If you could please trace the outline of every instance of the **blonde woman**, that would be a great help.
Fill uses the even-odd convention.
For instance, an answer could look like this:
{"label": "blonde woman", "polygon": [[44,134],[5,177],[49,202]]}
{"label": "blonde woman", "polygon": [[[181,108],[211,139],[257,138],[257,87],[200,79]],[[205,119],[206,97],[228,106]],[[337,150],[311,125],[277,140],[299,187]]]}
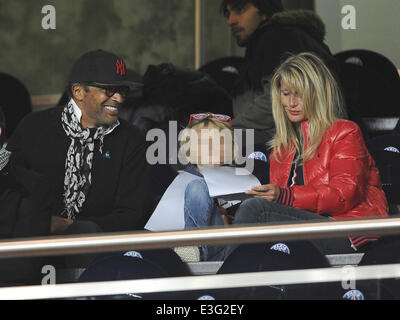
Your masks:
{"label": "blonde woman", "polygon": [[[276,71],[271,81],[273,113],[276,129],[276,133],[270,144],[272,151],[270,158],[270,184],[254,188],[247,192],[255,198],[243,202],[236,214],[234,224],[279,222],[310,220],[336,220],[382,216],[387,216],[388,207],[386,198],[381,186],[379,173],[372,158],[367,150],[359,127],[353,122],[336,118],[342,107],[340,92],[332,74],[318,57],[310,53],[304,53],[288,58]],[[351,252],[376,239],[375,237],[352,237],[346,238],[313,241],[324,254],[339,252]]]}

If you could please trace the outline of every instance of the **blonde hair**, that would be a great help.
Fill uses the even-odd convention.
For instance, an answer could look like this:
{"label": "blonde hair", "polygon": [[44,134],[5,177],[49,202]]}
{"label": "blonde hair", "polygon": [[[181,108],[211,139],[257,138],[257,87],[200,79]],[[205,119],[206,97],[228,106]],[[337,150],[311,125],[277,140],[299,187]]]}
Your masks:
{"label": "blonde hair", "polygon": [[229,137],[232,142],[232,162],[234,163],[236,159],[238,152],[238,147],[234,139],[233,131],[230,126],[230,122],[222,122],[215,118],[211,117],[207,117],[207,118],[199,120],[192,120],[190,127],[185,128],[181,134],[180,143],[180,152],[184,152],[184,156],[187,160],[190,165],[195,165],[190,162],[190,149],[182,148],[186,145],[190,144],[193,136],[193,132],[196,133],[196,137],[200,137],[203,130],[218,130],[219,133],[224,133],[223,137],[226,138],[225,133],[229,132]]}
{"label": "blonde hair", "polygon": [[[343,102],[340,90],[335,79],[332,74],[320,58],[311,53],[302,53],[290,57],[278,67],[273,76],[271,81],[272,103],[272,108],[276,129],[276,133],[273,139],[269,142],[269,146],[274,149],[273,155],[278,162],[282,156],[282,150],[297,151],[298,156],[295,161],[306,161],[312,159],[327,129],[337,118],[343,107]],[[305,116],[309,123],[309,128],[307,145],[307,149],[303,155],[304,138],[301,125],[292,123],[288,118],[281,101],[281,82],[296,91],[303,102]]]}

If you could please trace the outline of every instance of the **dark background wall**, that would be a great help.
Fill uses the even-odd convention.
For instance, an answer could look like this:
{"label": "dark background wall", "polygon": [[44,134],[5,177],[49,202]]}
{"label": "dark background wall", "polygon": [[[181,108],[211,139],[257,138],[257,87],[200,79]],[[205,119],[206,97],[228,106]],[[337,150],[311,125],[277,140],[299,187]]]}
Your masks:
{"label": "dark background wall", "polygon": [[[282,1],[286,9],[295,9],[300,8],[312,10],[314,9],[314,0],[284,0]],[[329,0],[331,1],[333,0]]]}
{"label": "dark background wall", "polygon": [[[169,0],[68,0],[0,0],[0,38],[1,48],[0,71],[9,73],[22,80],[33,95],[62,92],[68,69],[75,58],[88,50],[100,48],[114,52],[126,59],[128,67],[143,73],[149,63],[171,62],[179,65],[191,67],[193,58],[193,1]],[[48,3],[56,8],[56,30],[43,30],[41,21],[45,15],[41,13],[42,7]]]}
{"label": "dark background wall", "polygon": [[[159,64],[165,62],[170,62],[180,66],[192,68],[194,60],[194,0],[16,0],[0,0],[0,72],[8,73],[21,80],[27,87],[31,95],[53,94],[62,92],[65,85],[65,80],[70,66],[76,57],[89,50],[100,48],[115,52],[126,60],[128,67],[142,74],[146,71],[149,64]],[[203,5],[203,42],[202,59],[204,63],[219,57],[230,55],[242,55],[244,51],[233,42],[225,20],[219,13],[220,0],[204,0]],[[46,30],[42,28],[42,20],[45,16],[41,9],[46,5],[53,5],[56,10],[56,30]],[[284,0],[289,8],[309,5],[310,0]]]}

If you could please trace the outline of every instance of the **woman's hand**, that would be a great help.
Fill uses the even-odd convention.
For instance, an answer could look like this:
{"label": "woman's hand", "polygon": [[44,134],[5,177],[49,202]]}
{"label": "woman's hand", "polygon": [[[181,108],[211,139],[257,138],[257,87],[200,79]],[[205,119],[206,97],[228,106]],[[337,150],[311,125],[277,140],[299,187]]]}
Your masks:
{"label": "woman's hand", "polygon": [[221,214],[224,225],[231,225],[233,223],[234,217],[234,216],[228,214],[226,209],[220,206],[219,207]]}
{"label": "woman's hand", "polygon": [[252,195],[257,198],[261,198],[267,200],[271,202],[276,202],[278,199],[280,195],[280,187],[276,185],[272,184],[267,184],[269,185],[264,185],[251,188],[253,189],[246,192],[246,194],[248,194]]}

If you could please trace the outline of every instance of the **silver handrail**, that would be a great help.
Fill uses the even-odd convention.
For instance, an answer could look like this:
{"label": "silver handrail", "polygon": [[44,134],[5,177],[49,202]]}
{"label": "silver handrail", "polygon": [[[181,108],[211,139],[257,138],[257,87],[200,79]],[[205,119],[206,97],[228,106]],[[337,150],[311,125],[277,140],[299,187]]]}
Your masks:
{"label": "silver handrail", "polygon": [[139,294],[158,292],[170,292],[200,290],[268,286],[313,283],[342,282],[352,280],[357,281],[371,279],[379,279],[396,278],[400,277],[400,264],[393,264],[389,265],[382,265],[368,266],[345,268],[331,268],[300,270],[264,272],[200,276],[165,278],[138,280],[132,280],[97,282],[68,284],[33,286],[0,288],[0,300],[52,299],[59,298],[86,297],[108,295],[116,295],[132,293]]}
{"label": "silver handrail", "polygon": [[139,232],[60,237],[51,237],[0,242],[0,258],[58,255],[78,253],[93,253],[139,249],[167,248],[180,246],[224,244],[229,243],[250,243],[276,241],[326,238],[348,236],[373,236],[389,234],[400,234],[400,218],[373,218],[375,219],[306,223],[295,224],[265,225],[215,228],[161,232]]}

